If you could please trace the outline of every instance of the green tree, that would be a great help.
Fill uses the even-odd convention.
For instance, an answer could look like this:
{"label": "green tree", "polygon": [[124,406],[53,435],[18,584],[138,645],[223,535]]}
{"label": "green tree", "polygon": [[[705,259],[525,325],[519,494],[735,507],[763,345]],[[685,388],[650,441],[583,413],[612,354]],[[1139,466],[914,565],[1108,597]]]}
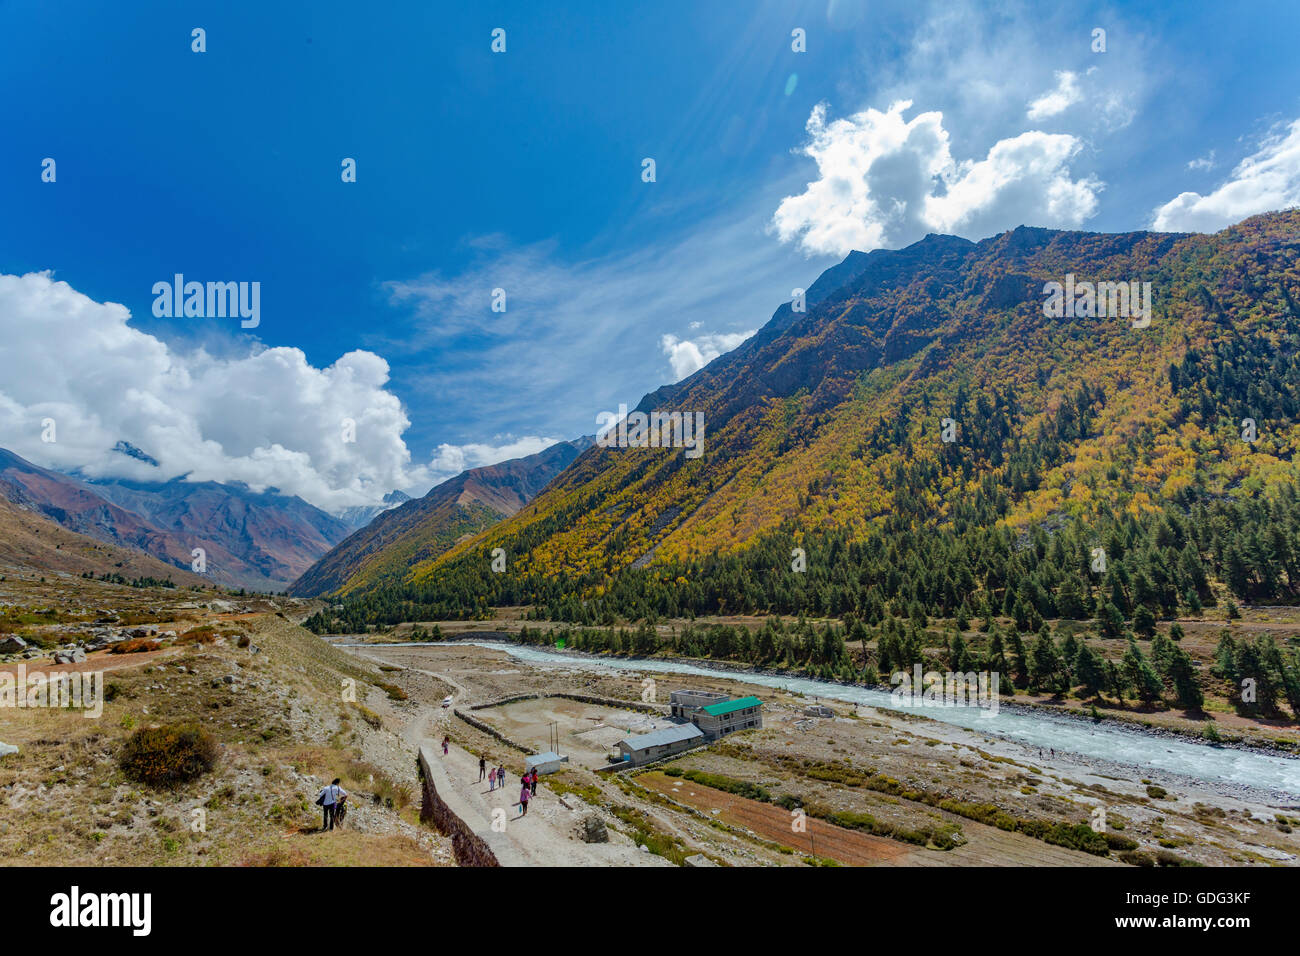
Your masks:
{"label": "green tree", "polygon": [[1163,684],[1155,670],[1142,652],[1134,639],[1130,636],[1128,648],[1123,659],[1123,665],[1129,684],[1134,690],[1138,698],[1149,705],[1160,699],[1163,689]]}

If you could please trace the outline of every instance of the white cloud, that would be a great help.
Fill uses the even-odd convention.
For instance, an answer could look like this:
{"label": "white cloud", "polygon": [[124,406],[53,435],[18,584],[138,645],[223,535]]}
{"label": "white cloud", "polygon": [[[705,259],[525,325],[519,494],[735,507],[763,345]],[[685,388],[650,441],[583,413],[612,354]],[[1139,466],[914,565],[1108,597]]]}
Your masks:
{"label": "white cloud", "polygon": [[1214,232],[1255,214],[1300,206],[1300,118],[1286,127],[1276,128],[1264,138],[1256,152],[1242,160],[1224,183],[1206,196],[1192,191],[1184,192],[1155,210],[1151,227],[1159,231],[1192,232]]}
{"label": "white cloud", "polygon": [[[370,351],[350,351],[326,368],[314,368],[299,349],[253,345],[245,354],[219,358],[202,349],[184,353],[131,326],[125,306],[97,302],[44,272],[0,277],[0,419],[0,445],[46,467],[81,470],[86,476],[165,480],[188,473],[193,480],[243,481],[258,491],[273,486],[333,512],[350,505],[377,503],[388,490],[427,488],[431,474],[426,466],[413,467],[402,434],[410,424],[399,399],[385,388],[389,377],[388,362]],[[158,461],[157,467],[112,450],[119,441],[130,442]],[[42,419],[55,419],[55,443],[42,442]],[[344,442],[344,419],[355,421],[355,442]]]}
{"label": "white cloud", "polygon": [[1217,164],[1215,160],[1215,150],[1211,149],[1207,156],[1194,159],[1187,163],[1188,170],[1209,170],[1214,168]]}
{"label": "white cloud", "polygon": [[684,340],[670,334],[663,335],[660,341],[661,349],[668,358],[673,371],[673,383],[694,373],[722,354],[730,351],[752,336],[756,330],[743,332],[716,334],[699,336],[692,340]]}
{"label": "white cloud", "polygon": [[[404,398],[425,410],[407,441],[417,442],[423,430],[431,447],[444,440],[459,445],[491,434],[576,436],[595,432],[599,413],[636,403],[667,380],[661,336],[670,328],[698,348],[701,360],[732,347],[747,335],[709,334],[702,330],[751,329],[767,320],[795,287],[806,287],[830,259],[809,262],[793,254],[766,231],[771,209],[793,185],[787,180],[746,197],[753,210],[725,206],[721,211],[683,225],[660,241],[628,245],[625,236],[593,236],[589,247],[603,251],[594,257],[559,250],[553,242],[508,247],[494,241],[492,251],[454,274],[429,273],[384,285],[408,321],[390,321],[370,331],[367,345],[394,358],[393,376]],[[490,312],[490,289],[507,289],[507,312]]]}
{"label": "white cloud", "polygon": [[1057,84],[1055,88],[1043,94],[1028,105],[1027,112],[1028,119],[1036,121],[1058,115],[1084,98],[1080,87],[1078,74],[1072,71],[1056,71]]}
{"label": "white cloud", "polygon": [[[882,29],[876,41],[867,41],[858,71],[836,91],[846,102],[890,103],[906,99],[943,112],[947,128],[963,142],[990,143],[1024,129],[1027,103],[1047,90],[1054,93],[1060,82],[1055,71],[1070,71],[1081,99],[1069,110],[1070,132],[1088,139],[1100,138],[1131,123],[1149,95],[1153,80],[1168,73],[1161,48],[1150,40],[1139,23],[1127,23],[1113,10],[1106,15],[1111,36],[1124,35],[1124,53],[1100,56],[1089,51],[1089,28],[1081,28],[1068,4],[1049,10],[1045,4],[1003,0],[994,7],[980,0],[925,0],[910,4],[912,33],[902,38]],[[1041,56],[1045,37],[1056,38],[1050,57]]]}
{"label": "white cloud", "polygon": [[902,116],[913,104],[903,99],[882,112],[872,109],[828,123],[824,104],[815,107],[806,124],[810,139],[802,151],[817,162],[819,176],[801,195],[785,197],[771,221],[782,241],[797,241],[806,254],[842,254],[907,244],[933,231],[956,233],[977,239],[1020,224],[1074,228],[1095,214],[1101,183],[1092,177],[1073,179],[1069,166],[1082,144],[1071,135],[1030,131],[995,142],[984,159],[957,161],[952,158],[941,112],[922,112],[909,121]]}

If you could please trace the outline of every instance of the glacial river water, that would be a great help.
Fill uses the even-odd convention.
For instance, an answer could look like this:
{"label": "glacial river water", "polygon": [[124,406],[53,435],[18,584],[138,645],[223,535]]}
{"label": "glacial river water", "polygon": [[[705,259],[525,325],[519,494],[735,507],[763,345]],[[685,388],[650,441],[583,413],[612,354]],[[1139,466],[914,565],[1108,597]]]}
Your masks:
{"label": "glacial river water", "polygon": [[558,652],[504,641],[464,641],[418,644],[365,645],[372,647],[434,648],[467,644],[503,651],[528,664],[728,678],[746,683],[890,710],[905,711],[1035,747],[1049,748],[1137,767],[1147,767],[1207,781],[1237,784],[1288,795],[1300,803],[1300,759],[1198,743],[1190,740],[1141,732],[1106,722],[1101,723],[1002,706],[995,715],[985,708],[969,706],[937,707],[907,707],[896,705],[888,691],[806,678],[701,665],[682,660],[609,657]]}

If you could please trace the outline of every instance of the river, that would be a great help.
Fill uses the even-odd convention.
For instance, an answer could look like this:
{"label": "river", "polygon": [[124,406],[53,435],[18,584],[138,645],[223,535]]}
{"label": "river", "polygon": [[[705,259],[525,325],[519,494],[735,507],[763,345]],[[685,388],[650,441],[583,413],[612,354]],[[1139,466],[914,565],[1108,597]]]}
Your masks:
{"label": "river", "polygon": [[1300,802],[1300,759],[1198,742],[1179,737],[1153,734],[1116,724],[1054,715],[1024,708],[999,708],[997,712],[975,706],[907,707],[896,704],[888,691],[800,677],[695,664],[685,660],[608,657],[555,651],[504,641],[461,640],[438,643],[343,645],[376,647],[431,648],[464,644],[499,650],[531,665],[708,676],[889,710],[915,713],[935,720],[1023,743],[1033,748],[1054,749],[1134,767],[1148,767],[1205,781],[1227,783],[1286,795]]}

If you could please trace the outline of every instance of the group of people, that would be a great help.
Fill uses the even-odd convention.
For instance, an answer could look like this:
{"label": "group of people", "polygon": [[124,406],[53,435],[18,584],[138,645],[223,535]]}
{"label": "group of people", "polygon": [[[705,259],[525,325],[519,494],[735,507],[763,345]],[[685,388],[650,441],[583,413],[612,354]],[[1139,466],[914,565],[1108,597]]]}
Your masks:
{"label": "group of people", "polygon": [[483,782],[486,776],[489,786],[490,791],[500,788],[503,790],[506,773],[504,766],[500,765],[494,769],[487,766],[487,762],[484,757],[480,757],[479,764],[479,782]]}
{"label": "group of people", "polygon": [[521,809],[521,816],[526,816],[530,800],[535,797],[539,776],[537,769],[530,769],[521,778],[521,789],[519,802]]}
{"label": "group of people", "polygon": [[[485,757],[480,756],[479,763],[479,783],[486,779],[489,784],[489,792],[504,788],[505,784],[506,771],[503,765],[499,765],[495,768],[489,767]],[[521,816],[527,814],[528,805],[532,798],[536,796],[539,774],[536,769],[529,769],[521,778],[521,787],[519,804],[521,808]]]}

